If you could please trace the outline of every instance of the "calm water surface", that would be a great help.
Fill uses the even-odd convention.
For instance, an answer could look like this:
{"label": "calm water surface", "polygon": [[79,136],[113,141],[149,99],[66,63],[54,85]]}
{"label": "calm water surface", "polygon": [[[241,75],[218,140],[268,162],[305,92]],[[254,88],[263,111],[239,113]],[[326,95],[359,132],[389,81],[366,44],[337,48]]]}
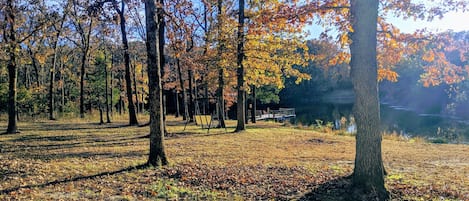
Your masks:
{"label": "calm water surface", "polygon": [[[451,116],[444,116],[436,114],[426,114],[418,113],[408,108],[384,104],[381,104],[381,130],[389,132],[395,132],[408,137],[417,136],[422,136],[428,138],[444,138],[454,142],[469,143],[469,120],[456,118]],[[318,119],[325,123],[329,122],[333,123],[334,127],[345,129],[350,131],[355,129],[352,111],[353,104],[349,103],[323,103],[311,103],[307,105],[296,106],[296,116],[295,123],[300,123],[304,125],[310,125],[316,123]]]}

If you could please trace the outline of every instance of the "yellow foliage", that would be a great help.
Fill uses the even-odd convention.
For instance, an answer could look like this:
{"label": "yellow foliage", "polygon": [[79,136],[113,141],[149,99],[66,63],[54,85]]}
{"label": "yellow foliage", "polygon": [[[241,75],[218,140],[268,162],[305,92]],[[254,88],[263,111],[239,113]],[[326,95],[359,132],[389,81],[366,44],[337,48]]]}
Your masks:
{"label": "yellow foliage", "polygon": [[435,59],[435,55],[433,51],[428,51],[430,52],[425,53],[422,58],[424,61],[429,62],[433,62]]}
{"label": "yellow foliage", "polygon": [[387,80],[393,82],[397,82],[398,80],[396,79],[400,76],[396,72],[389,69],[381,68],[379,68],[378,71],[378,81],[380,81]]}

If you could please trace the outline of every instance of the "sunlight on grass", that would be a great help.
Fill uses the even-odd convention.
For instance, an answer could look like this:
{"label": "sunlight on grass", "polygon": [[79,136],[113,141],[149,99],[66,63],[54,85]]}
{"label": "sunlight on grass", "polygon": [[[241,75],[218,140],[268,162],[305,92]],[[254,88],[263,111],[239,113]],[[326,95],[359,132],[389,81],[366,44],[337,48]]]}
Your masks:
{"label": "sunlight on grass", "polygon": [[[0,193],[0,199],[46,200],[55,199],[76,200],[80,199],[97,200],[110,198],[120,200],[190,199],[211,200],[226,199],[230,200],[263,199],[292,199],[328,181],[351,174],[353,167],[355,144],[355,138],[351,135],[340,135],[337,131],[320,132],[309,127],[296,128],[291,126],[273,122],[260,122],[256,124],[247,124],[248,128],[245,132],[233,133],[236,121],[227,121],[227,129],[203,129],[199,126],[168,116],[167,129],[169,133],[165,142],[170,165],[162,169],[153,168],[133,169],[146,162],[148,153],[148,127],[125,126],[128,122],[115,120],[112,124],[98,125],[95,120],[49,121],[45,120],[31,123],[19,123],[23,133],[11,135],[0,135],[0,173],[0,191],[8,193]],[[383,148],[384,165],[389,173],[386,180],[388,188],[393,195],[410,200],[469,199],[469,180],[467,174],[469,170],[469,149],[467,145],[431,144],[417,138],[405,139],[397,135],[384,135]],[[145,123],[145,117],[140,117],[141,124]],[[6,127],[5,123],[1,122],[0,127]],[[405,191],[409,195],[399,195]]]}

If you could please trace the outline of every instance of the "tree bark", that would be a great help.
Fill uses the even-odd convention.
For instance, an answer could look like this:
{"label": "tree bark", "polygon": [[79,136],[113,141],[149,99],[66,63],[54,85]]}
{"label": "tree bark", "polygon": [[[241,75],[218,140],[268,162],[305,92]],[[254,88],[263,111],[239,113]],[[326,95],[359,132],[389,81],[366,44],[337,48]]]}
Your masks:
{"label": "tree bark", "polygon": [[351,35],[352,43],[350,46],[351,58],[351,76],[354,88],[355,96],[354,115],[356,119],[357,127],[355,168],[353,174],[353,184],[356,195],[360,194],[372,196],[382,200],[388,199],[388,193],[385,188],[384,183],[384,169],[382,160],[381,145],[382,137],[379,129],[380,119],[377,77],[377,39],[376,35],[377,31],[378,0],[352,0],[350,10],[352,25],[354,31]]}
{"label": "tree bark", "polygon": [[194,102],[194,98],[193,81],[193,72],[190,68],[188,71],[189,88],[188,92],[189,92],[188,108],[189,122],[194,122],[194,113],[195,109]]}
{"label": "tree bark", "polygon": [[249,102],[248,95],[246,91],[244,91],[245,108],[245,124],[248,124],[249,122],[249,116],[248,118],[249,112],[248,114],[249,106]]}
{"label": "tree bark", "polygon": [[53,64],[50,70],[49,94],[49,119],[51,120],[55,120],[54,113],[55,108],[54,99],[54,90],[55,74],[55,70],[57,66],[57,53],[58,55],[57,48],[59,39],[62,32],[63,25],[65,21],[67,16],[67,12],[65,12],[62,17],[60,22],[60,26],[56,29],[56,35],[54,39],[55,39],[53,46],[54,55],[53,58]]}
{"label": "tree bark", "polygon": [[135,89],[136,105],[137,106],[136,109],[137,113],[141,113],[142,112],[140,107],[139,92],[137,85],[136,67],[136,66],[137,65],[134,65],[133,72],[133,81]]}
{"label": "tree bark", "polygon": [[179,95],[177,90],[175,90],[175,101],[176,109],[175,118],[178,118],[180,114],[179,98]]}
{"label": "tree bark", "polygon": [[[111,53],[111,60],[110,75],[111,73],[110,78],[110,115],[113,116],[113,109],[114,107],[113,102],[113,98],[114,92],[113,94],[114,84],[114,74],[112,70],[114,66],[114,55],[115,54]],[[112,47],[111,50],[112,52]]]}
{"label": "tree bark", "polygon": [[[145,91],[143,85],[145,83],[142,83],[141,92],[141,104],[140,109],[141,107],[141,113],[144,113],[145,112],[145,108],[144,99]],[[144,77],[144,75],[143,68],[142,66],[141,75],[142,81]]]}
{"label": "tree bark", "polygon": [[8,0],[6,7],[6,14],[7,30],[5,31],[8,44],[8,49],[9,60],[7,65],[9,77],[9,86],[8,109],[8,124],[6,133],[11,134],[18,132],[17,125],[17,92],[16,88],[17,82],[17,76],[18,72],[16,64],[16,50],[18,45],[16,40],[15,19],[15,6],[13,0]]}
{"label": "tree bark", "polygon": [[99,107],[100,122],[99,124],[101,125],[104,124],[103,113],[103,111],[101,103],[100,102],[98,107]]}
{"label": "tree bark", "polygon": [[219,17],[218,18],[218,35],[219,39],[218,54],[218,60],[220,61],[218,67],[219,68],[218,73],[218,88],[217,93],[218,101],[217,99],[218,105],[217,103],[218,108],[216,109],[220,112],[218,112],[218,118],[219,122],[218,127],[221,128],[226,128],[225,120],[224,115],[225,108],[224,99],[224,88],[225,84],[224,79],[224,68],[225,67],[221,66],[221,61],[224,48],[224,41],[221,40],[222,32],[222,27],[223,23],[221,15],[222,15],[222,6],[223,0],[218,0],[217,4]]}
{"label": "tree bark", "polygon": [[37,62],[35,56],[35,54],[31,48],[31,47],[28,46],[28,53],[32,62],[32,65],[34,70],[36,74],[36,87],[40,87],[41,83],[40,82],[40,74]]}
{"label": "tree bark", "polygon": [[[159,47],[163,42],[162,38],[156,36],[160,29],[164,29],[161,22],[164,21],[163,16],[163,11],[162,7],[158,8],[157,13],[155,13],[156,9],[155,0],[145,0],[146,26],[147,27],[146,31],[147,39],[146,43],[149,86],[150,133],[150,152],[148,160],[148,165],[156,166],[167,165],[168,163],[164,148],[164,125],[163,108],[162,95],[161,72],[162,67],[161,59],[165,56]],[[163,0],[159,0],[160,5],[164,5]]]}
{"label": "tree bark", "polygon": [[[163,86],[165,84],[163,83],[165,60],[164,54],[165,38],[165,26],[166,26],[164,18],[165,13],[162,7],[158,6],[157,8],[158,22],[158,31],[157,29],[158,37],[158,46],[159,54],[158,61],[160,66],[159,71],[160,69],[160,76],[159,78],[161,83],[161,87],[163,100],[162,99],[163,115],[163,122],[165,122],[166,120],[166,91]],[[158,4],[163,6],[164,4],[164,0],[157,0]],[[166,128],[164,123],[163,123],[164,133],[167,133]]]}
{"label": "tree bark", "polygon": [[62,81],[61,90],[61,105],[59,109],[60,113],[62,113],[64,112],[65,104],[65,85],[64,68],[64,64],[62,61],[60,64],[60,80]]}
{"label": "tree bark", "polygon": [[53,66],[50,70],[50,74],[49,91],[49,120],[55,120],[54,113],[54,90],[55,72],[55,66],[56,64],[55,59],[54,57],[54,62]]}
{"label": "tree bark", "polygon": [[256,123],[256,119],[255,117],[257,108],[256,99],[256,88],[254,85],[251,87],[252,91],[252,100],[251,117],[251,121],[252,123]]}
{"label": "tree bark", "polygon": [[239,132],[246,129],[245,122],[245,97],[244,92],[245,94],[244,85],[244,68],[243,64],[244,56],[244,10],[245,4],[244,0],[239,0],[239,16],[238,35],[237,58],[237,67],[238,65],[237,72],[237,126],[235,132]]}
{"label": "tree bark", "polygon": [[87,34],[83,33],[83,28],[80,27],[82,34],[82,46],[83,44],[82,51],[81,65],[80,84],[80,118],[84,118],[85,109],[84,106],[84,80],[86,72],[85,69],[88,54],[90,46],[91,31],[92,31],[93,18],[91,18],[90,21],[90,26]]}
{"label": "tree bark", "polygon": [[121,9],[118,8],[115,0],[113,4],[115,9],[119,15],[122,40],[124,52],[125,77],[126,87],[126,93],[128,102],[129,122],[130,125],[138,125],[138,122],[136,114],[135,105],[133,101],[132,81],[131,79],[130,62],[129,49],[128,44],[126,28],[126,21],[124,13],[125,9],[125,1],[121,1]]}
{"label": "tree bark", "polygon": [[[105,55],[105,60],[104,58],[105,63],[104,67],[105,79],[105,97],[106,115],[106,121],[107,123],[111,123],[110,116],[109,98],[108,74],[107,59],[107,54],[105,51],[104,57]],[[112,92],[112,89],[111,90]]]}
{"label": "tree bark", "polygon": [[180,65],[180,61],[179,58],[176,58],[176,63],[177,67],[178,75],[179,80],[182,94],[183,106],[182,104],[183,108],[182,109],[184,113],[183,116],[183,120],[187,120],[189,114],[188,109],[188,103],[187,99],[186,90],[184,84],[184,82],[182,74],[182,70]]}
{"label": "tree bark", "polygon": [[80,118],[84,118],[84,85],[85,69],[86,55],[88,51],[86,50],[85,49],[82,53],[81,66],[80,83]]}
{"label": "tree bark", "polygon": [[119,115],[122,115],[124,106],[124,102],[122,98],[123,89],[122,84],[122,73],[119,69],[118,81],[119,85],[119,102],[118,107]]}

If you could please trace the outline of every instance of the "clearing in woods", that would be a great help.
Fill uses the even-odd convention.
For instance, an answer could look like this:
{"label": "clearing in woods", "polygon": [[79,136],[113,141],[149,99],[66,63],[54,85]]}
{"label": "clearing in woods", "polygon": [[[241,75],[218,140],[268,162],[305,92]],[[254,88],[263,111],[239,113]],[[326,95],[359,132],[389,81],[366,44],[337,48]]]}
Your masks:
{"label": "clearing in woods", "polygon": [[[42,121],[19,124],[20,134],[0,135],[0,199],[39,200],[153,200],[165,199],[240,200],[276,199],[281,200],[347,200],[347,188],[351,181],[346,176],[351,174],[353,166],[355,141],[353,136],[343,136],[331,131],[314,131],[310,128],[297,128],[271,122],[261,122],[257,124],[249,124],[246,132],[236,134],[229,132],[234,129],[235,121],[228,121],[228,133],[223,129],[213,129],[207,134],[206,130],[194,125],[189,125],[184,132],[184,120],[169,118],[167,128],[170,133],[165,140],[167,154],[171,165],[161,169],[142,167],[147,159],[148,149],[148,127],[125,127],[126,121],[103,125],[78,120],[50,121]],[[430,144],[420,140],[405,140],[398,137],[385,137],[383,144],[384,164],[388,172],[386,184],[394,200],[469,200],[469,145]],[[7,127],[3,121],[0,128]]]}

